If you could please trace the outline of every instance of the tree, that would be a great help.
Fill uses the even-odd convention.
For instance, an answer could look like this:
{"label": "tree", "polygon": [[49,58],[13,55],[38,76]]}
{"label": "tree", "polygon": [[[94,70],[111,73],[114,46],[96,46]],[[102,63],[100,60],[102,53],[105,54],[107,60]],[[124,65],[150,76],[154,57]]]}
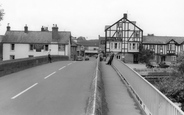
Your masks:
{"label": "tree", "polygon": [[[0,21],[3,20],[4,12],[4,10],[2,9],[0,9]],[[0,6],[1,8],[1,4]]]}
{"label": "tree", "polygon": [[142,44],[140,44],[139,49],[139,56],[138,61],[142,63],[146,63],[147,64],[150,60],[154,58],[154,52],[148,49],[145,49]]}

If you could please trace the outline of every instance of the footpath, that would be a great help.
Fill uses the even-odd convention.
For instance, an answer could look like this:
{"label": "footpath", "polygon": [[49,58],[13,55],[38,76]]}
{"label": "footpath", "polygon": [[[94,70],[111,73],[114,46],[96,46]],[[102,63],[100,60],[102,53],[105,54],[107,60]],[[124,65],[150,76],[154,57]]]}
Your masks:
{"label": "footpath", "polygon": [[108,105],[107,105],[109,110],[108,113],[108,115],[145,115],[141,110],[138,105],[137,103],[131,95],[128,90],[125,84],[123,83],[118,75],[112,67],[113,66],[108,65],[107,66],[105,62],[101,62],[101,70],[104,82],[106,100]]}

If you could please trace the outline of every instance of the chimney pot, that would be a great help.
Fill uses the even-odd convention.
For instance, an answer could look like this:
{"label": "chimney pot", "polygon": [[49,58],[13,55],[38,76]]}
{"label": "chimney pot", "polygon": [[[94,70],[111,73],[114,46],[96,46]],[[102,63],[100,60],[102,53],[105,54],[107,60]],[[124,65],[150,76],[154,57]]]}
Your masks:
{"label": "chimney pot", "polygon": [[128,14],[124,13],[124,18],[127,19],[127,15]]}
{"label": "chimney pot", "polygon": [[27,23],[24,28],[24,32],[27,33],[28,32],[28,28]]}
{"label": "chimney pot", "polygon": [[10,31],[10,27],[8,22],[7,27],[7,31]]}

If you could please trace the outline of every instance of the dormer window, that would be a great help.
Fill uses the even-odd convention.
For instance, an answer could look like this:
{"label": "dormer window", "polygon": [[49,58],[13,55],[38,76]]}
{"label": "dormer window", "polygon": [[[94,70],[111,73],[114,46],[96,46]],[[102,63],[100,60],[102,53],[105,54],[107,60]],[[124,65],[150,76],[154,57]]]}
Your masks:
{"label": "dormer window", "polygon": [[171,51],[175,50],[175,45],[174,41],[171,41],[168,45],[168,47],[167,45],[168,50],[173,50]]}

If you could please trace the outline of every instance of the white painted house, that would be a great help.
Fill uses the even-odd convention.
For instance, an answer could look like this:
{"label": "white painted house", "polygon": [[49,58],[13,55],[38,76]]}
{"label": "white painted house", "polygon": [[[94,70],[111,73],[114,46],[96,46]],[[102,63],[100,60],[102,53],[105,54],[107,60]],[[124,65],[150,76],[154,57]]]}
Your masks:
{"label": "white painted house", "polygon": [[18,31],[10,30],[10,26],[8,24],[7,29],[7,30],[4,37],[2,41],[3,47],[3,61],[7,60],[24,58],[49,55],[47,54],[49,53],[52,55],[61,55],[70,56],[70,52],[71,32],[65,31],[58,31],[58,29],[57,25],[55,25],[52,27],[52,31],[47,31],[49,30],[42,27],[41,30],[42,31],[29,31],[27,25],[24,27],[24,31]]}

